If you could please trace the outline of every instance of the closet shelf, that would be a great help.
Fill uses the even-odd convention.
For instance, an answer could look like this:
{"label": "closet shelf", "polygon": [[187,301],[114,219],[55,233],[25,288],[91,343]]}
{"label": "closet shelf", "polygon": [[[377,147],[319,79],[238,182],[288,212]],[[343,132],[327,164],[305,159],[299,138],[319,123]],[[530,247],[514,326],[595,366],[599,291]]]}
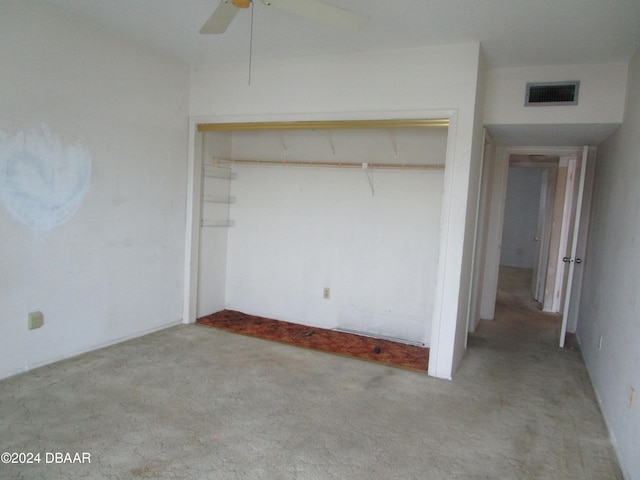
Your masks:
{"label": "closet shelf", "polygon": [[216,228],[223,227],[231,227],[235,225],[235,222],[232,220],[217,220],[219,221],[206,220],[202,219],[204,220],[201,220],[201,227],[212,227]]}
{"label": "closet shelf", "polygon": [[311,161],[272,160],[257,160],[235,159],[214,159],[215,164],[231,165],[235,164],[242,165],[267,166],[282,166],[305,167],[351,168],[368,170],[369,169],[408,170],[445,170],[445,164],[395,163],[350,162]]}
{"label": "closet shelf", "polygon": [[233,172],[228,168],[219,167],[214,165],[204,164],[203,167],[203,177],[214,178],[229,180],[234,180],[238,175],[234,172]]}
{"label": "closet shelf", "polygon": [[206,194],[202,196],[204,203],[215,203],[228,204],[232,204],[236,202],[236,198],[232,196],[216,195],[206,195]]}

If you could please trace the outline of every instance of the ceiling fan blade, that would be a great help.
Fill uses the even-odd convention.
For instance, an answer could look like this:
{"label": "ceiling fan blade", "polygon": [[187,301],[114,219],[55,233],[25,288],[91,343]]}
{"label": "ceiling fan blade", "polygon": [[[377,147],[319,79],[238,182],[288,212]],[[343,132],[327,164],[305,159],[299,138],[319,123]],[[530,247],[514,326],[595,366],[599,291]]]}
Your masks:
{"label": "ceiling fan blade", "polygon": [[321,22],[348,28],[355,29],[363,26],[368,17],[353,11],[330,5],[325,4],[314,0],[261,0],[263,4],[280,9],[312,19]]}
{"label": "ceiling fan blade", "polygon": [[220,4],[198,32],[201,34],[220,34],[225,32],[239,10],[230,0],[221,0]]}

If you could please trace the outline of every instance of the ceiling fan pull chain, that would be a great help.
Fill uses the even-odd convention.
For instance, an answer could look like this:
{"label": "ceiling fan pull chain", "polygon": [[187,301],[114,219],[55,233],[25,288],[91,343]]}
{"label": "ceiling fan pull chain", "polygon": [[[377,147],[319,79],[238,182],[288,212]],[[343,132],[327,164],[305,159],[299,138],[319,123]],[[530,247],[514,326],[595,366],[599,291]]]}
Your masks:
{"label": "ceiling fan pull chain", "polygon": [[328,134],[327,135],[328,139],[332,152],[333,156],[335,156],[336,152],[332,134],[331,130],[328,130]]}
{"label": "ceiling fan pull chain", "polygon": [[251,83],[251,78],[252,58],[253,36],[253,31],[254,9],[254,3],[255,2],[251,1],[251,12],[250,35],[249,58],[248,86],[249,85],[250,87]]}

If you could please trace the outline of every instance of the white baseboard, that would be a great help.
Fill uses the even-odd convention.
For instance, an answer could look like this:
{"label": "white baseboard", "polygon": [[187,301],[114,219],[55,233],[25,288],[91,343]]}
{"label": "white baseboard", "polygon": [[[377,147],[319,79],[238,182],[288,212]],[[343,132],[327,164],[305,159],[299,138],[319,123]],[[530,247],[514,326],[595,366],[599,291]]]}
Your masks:
{"label": "white baseboard", "polygon": [[90,352],[150,334],[175,326],[183,324],[182,320],[178,320],[135,333],[97,344],[92,345],[80,350],[74,351],[68,354],[51,358],[46,360],[27,365],[19,370],[15,370],[0,372],[0,381],[41,367],[65,360]]}

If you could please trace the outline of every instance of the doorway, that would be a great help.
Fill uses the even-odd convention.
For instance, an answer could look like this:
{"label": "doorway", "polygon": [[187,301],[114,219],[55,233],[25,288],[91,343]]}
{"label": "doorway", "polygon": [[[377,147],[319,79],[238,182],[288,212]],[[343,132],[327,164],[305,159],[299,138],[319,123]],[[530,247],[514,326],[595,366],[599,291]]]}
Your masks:
{"label": "doorway", "polygon": [[559,157],[538,155],[510,155],[499,265],[498,291],[506,282],[526,286],[533,301],[537,302],[540,310],[550,312],[550,299],[554,288],[547,288],[548,283],[553,286],[554,277],[548,280],[550,251],[557,247],[563,205],[562,201],[565,184],[564,170],[559,167]]}
{"label": "doorway", "polygon": [[[581,262],[576,253],[576,245],[585,245],[584,238],[589,213],[580,208],[589,200],[590,182],[584,180],[591,169],[582,167],[592,165],[596,150],[585,148],[513,148],[497,147],[492,174],[492,188],[485,193],[487,209],[483,213],[495,227],[488,237],[485,250],[476,253],[485,256],[485,270],[482,284],[478,286],[481,292],[480,319],[490,320],[494,318],[501,268],[522,268],[530,282],[529,297],[538,302],[543,313],[563,314],[559,345],[563,345],[568,321],[577,315],[574,304],[570,303],[573,275],[582,273],[574,267]],[[568,329],[575,332],[575,321]]]}

